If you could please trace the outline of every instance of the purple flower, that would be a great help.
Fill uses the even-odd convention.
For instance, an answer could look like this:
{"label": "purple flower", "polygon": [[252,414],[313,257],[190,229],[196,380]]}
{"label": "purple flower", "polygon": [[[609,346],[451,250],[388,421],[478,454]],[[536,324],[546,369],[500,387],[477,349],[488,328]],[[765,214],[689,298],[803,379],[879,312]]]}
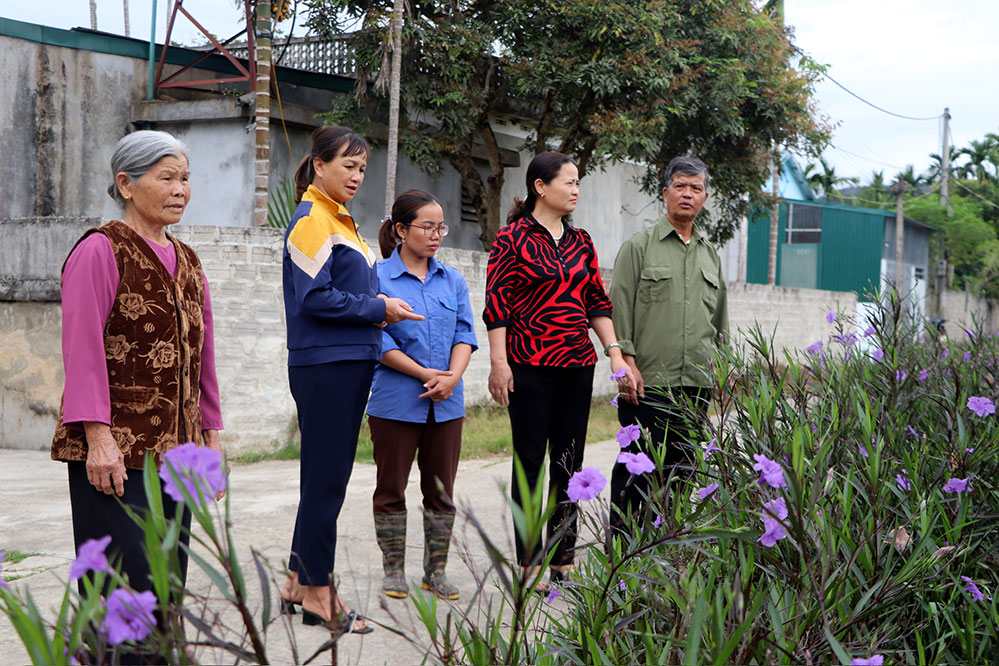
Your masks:
{"label": "purple flower", "polygon": [[992,401],[986,397],[969,397],[967,403],[967,407],[981,418],[995,413],[995,407]]}
{"label": "purple flower", "polygon": [[949,493],[955,493],[959,494],[963,492],[967,492],[970,480],[970,476],[963,479],[951,477],[943,487],[943,491]]}
{"label": "purple flower", "polygon": [[863,444],[858,444],[860,454],[864,457],[867,458],[869,457],[869,454],[866,448]]}
{"label": "purple flower", "polygon": [[622,578],[619,582],[619,589],[623,592],[627,590],[627,586],[624,580]]}
{"label": "purple flower", "polygon": [[974,336],[974,332],[970,330],[965,330],[965,333],[968,338],[973,338]]}
{"label": "purple flower", "polygon": [[708,443],[704,451],[704,457],[706,460],[713,451],[721,451],[722,449],[716,445],[717,443],[717,438],[712,438]]}
{"label": "purple flower", "polygon": [[550,605],[554,602],[557,598],[562,596],[561,592],[557,588],[557,587],[552,586],[546,598],[546,603]]}
{"label": "purple flower", "polygon": [[834,336],[834,339],[848,347],[855,345],[859,341],[855,334],[849,333],[845,335],[838,335]]}
{"label": "purple flower", "polygon": [[616,408],[618,407],[619,394],[615,394],[610,401],[611,406],[612,406]]}
{"label": "purple flower", "polygon": [[148,635],[156,623],[153,613],[157,602],[155,594],[150,591],[136,593],[124,588],[118,588],[113,591],[107,601],[107,614],[102,628],[108,635],[109,644],[116,645],[128,640],[141,640]]}
{"label": "purple flower", "polygon": [[624,464],[630,474],[635,475],[653,471],[656,468],[653,462],[644,452],[632,453],[622,451],[617,458],[617,462]]}
{"label": "purple flower", "polygon": [[914,437],[918,438],[919,436],[918,432],[914,430],[914,429],[911,425],[907,425],[907,431]]}
{"label": "purple flower", "polygon": [[77,580],[89,571],[100,572],[109,572],[110,568],[104,551],[112,539],[108,535],[100,539],[90,539],[83,543],[79,548],[77,557],[70,567],[69,572],[70,580]]}
{"label": "purple flower", "polygon": [[875,334],[875,329],[873,325],[870,325],[864,332],[862,337],[867,338]]}
{"label": "purple flower", "polygon": [[966,453],[973,453],[975,449],[972,447],[970,447],[965,449]]}
{"label": "purple flower", "polygon": [[970,350],[964,352],[963,356],[963,360],[965,361],[969,361],[970,360],[972,355]]}
{"label": "purple flower", "polygon": [[785,531],[780,521],[787,519],[788,512],[784,498],[778,498],[764,504],[764,510],[761,519],[764,524],[764,534],[757,540],[766,547],[773,547],[777,542],[787,536]]}
{"label": "purple flower", "polygon": [[[10,589],[8,584],[4,578],[0,575],[0,588],[6,589]],[[3,568],[2,562],[6,555],[6,551],[0,551],[0,574],[2,574]]]}
{"label": "purple flower", "polygon": [[900,490],[907,491],[911,490],[911,484],[909,478],[901,473],[900,473],[895,476],[896,483]]}
{"label": "purple flower", "polygon": [[624,448],[640,439],[642,433],[639,425],[635,424],[631,424],[623,427],[619,430],[616,439],[620,447]]}
{"label": "purple flower", "polygon": [[818,355],[824,346],[822,341],[817,341],[806,348],[807,352],[812,355]]}
{"label": "purple flower", "polygon": [[897,370],[895,374],[896,380],[898,383],[904,382],[907,377],[907,373],[903,370]]}
{"label": "purple flower", "polygon": [[593,500],[602,490],[606,484],[606,479],[599,470],[593,467],[586,467],[574,473],[570,479],[567,488],[567,495],[572,502]]}
{"label": "purple flower", "polygon": [[949,357],[949,349],[944,348],[946,349],[943,349],[940,355],[941,358],[945,358]]}
{"label": "purple flower", "polygon": [[884,353],[882,349],[875,349],[873,353],[872,352],[872,357],[874,361],[879,362],[884,358]]}
{"label": "purple flower", "polygon": [[853,658],[850,663],[850,666],[882,666],[884,661],[884,656],[875,654],[867,659],[859,658]]}
{"label": "purple flower", "polygon": [[836,316],[836,312],[833,310],[829,310],[831,311],[828,311],[825,318],[827,322],[827,323],[831,324],[835,322]]}
{"label": "purple flower", "polygon": [[623,367],[618,370],[614,372],[609,376],[612,381],[619,381],[625,378],[627,367]]}
{"label": "purple flower", "polygon": [[922,369],[919,375],[918,380],[920,383],[924,382],[927,378],[929,373],[928,369]]}
{"label": "purple flower", "polygon": [[787,536],[785,531],[778,521],[771,519],[764,519],[764,533],[757,540],[766,547],[773,547],[780,540]]}
{"label": "purple flower", "polygon": [[659,528],[662,524],[663,523],[662,516],[656,513],[656,517],[652,525],[655,528]]}
{"label": "purple flower", "polygon": [[970,577],[965,576],[961,576],[961,580],[969,584],[962,590],[971,594],[972,600],[974,602],[982,601],[984,599],[984,595]]}
{"label": "purple flower", "polygon": [[697,493],[700,499],[704,500],[716,492],[719,486],[716,482],[702,488],[698,489]]}
{"label": "purple flower", "polygon": [[788,510],[784,498],[780,497],[764,504],[764,518],[769,517],[784,520],[788,517]]}
{"label": "purple flower", "polygon": [[174,481],[174,475],[170,474],[169,468],[172,468],[195,502],[199,501],[198,487],[201,487],[202,499],[208,499],[226,488],[226,474],[221,465],[222,460],[220,452],[204,447],[199,447],[193,443],[186,443],[164,454],[164,462],[159,471],[159,476],[164,482],[163,491],[178,502],[184,501],[183,493]]}
{"label": "purple flower", "polygon": [[761,485],[765,482],[774,488],[787,487],[782,468],[774,461],[761,454],[754,454],[755,463],[753,469],[761,472],[759,482]]}

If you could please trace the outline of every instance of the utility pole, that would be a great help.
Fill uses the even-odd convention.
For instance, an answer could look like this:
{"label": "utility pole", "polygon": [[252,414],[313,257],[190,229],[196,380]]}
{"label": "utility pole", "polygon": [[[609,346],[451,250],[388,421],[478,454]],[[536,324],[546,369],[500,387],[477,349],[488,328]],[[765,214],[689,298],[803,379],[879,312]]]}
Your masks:
{"label": "utility pole", "polygon": [[124,33],[126,37],[130,37],[130,28],[129,5],[128,0],[123,0],[124,27]]}
{"label": "utility pole", "polygon": [[[256,64],[255,98],[254,189],[253,226],[267,226],[270,156],[269,135],[272,38],[271,0],[257,0],[256,5],[255,40]],[[246,10],[249,12],[249,2]]]}
{"label": "utility pole", "polygon": [[[768,285],[776,286],[776,270],[778,246],[779,218],[779,179],[781,164],[781,158],[778,145],[774,142],[773,149],[773,161],[771,167],[772,191],[772,205],[770,219],[769,250],[768,259]],[[766,6],[772,11],[775,19],[779,24],[783,33],[784,25],[784,0],[770,0]]]}
{"label": "utility pole", "polygon": [[97,30],[97,15],[96,0],[90,0],[90,8],[91,30]]}
{"label": "utility pole", "polygon": [[775,151],[771,168],[772,190],[772,206],[770,216],[770,226],[767,283],[772,286],[776,284],[776,269],[778,242],[779,220],[779,157]]}
{"label": "utility pole", "polygon": [[395,199],[398,153],[399,119],[400,111],[401,65],[402,48],[401,39],[403,20],[404,0],[394,0],[392,19],[390,25],[391,30],[390,41],[392,50],[389,99],[390,99],[385,198],[385,215],[389,217]]}
{"label": "utility pole", "polygon": [[897,195],[896,208],[896,244],[895,253],[896,269],[895,286],[900,298],[902,297],[903,281],[903,254],[904,232],[904,214],[903,210],[904,202],[904,193],[906,189],[906,182],[899,176],[894,189]]}
{"label": "utility pole", "polygon": [[950,148],[949,135],[949,124],[950,116],[949,107],[944,109],[943,120],[943,135],[941,159],[941,174],[940,205],[947,210],[947,214],[950,215],[949,196],[949,179],[950,165],[949,152]]}

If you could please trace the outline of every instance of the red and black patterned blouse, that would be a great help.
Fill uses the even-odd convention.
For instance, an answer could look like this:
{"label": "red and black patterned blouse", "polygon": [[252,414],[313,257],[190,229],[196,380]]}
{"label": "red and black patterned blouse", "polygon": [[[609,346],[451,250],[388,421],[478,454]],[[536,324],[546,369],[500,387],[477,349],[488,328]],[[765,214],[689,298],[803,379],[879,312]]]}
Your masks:
{"label": "red and black patterned blouse", "polygon": [[598,361],[589,334],[589,320],[596,316],[611,316],[612,306],[601,281],[596,252],[590,236],[586,231],[566,225],[561,241],[556,244],[547,230],[531,216],[527,215],[501,229],[493,243],[487,267],[486,302],[483,317],[487,329],[507,326],[506,348],[509,361],[539,366],[570,367],[594,365]]}

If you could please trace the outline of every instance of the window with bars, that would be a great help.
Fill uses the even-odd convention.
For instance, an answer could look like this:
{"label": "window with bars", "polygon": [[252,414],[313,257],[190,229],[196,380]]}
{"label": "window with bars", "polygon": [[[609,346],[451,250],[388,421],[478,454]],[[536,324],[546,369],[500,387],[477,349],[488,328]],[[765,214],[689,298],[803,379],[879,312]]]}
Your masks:
{"label": "window with bars", "polygon": [[822,212],[821,208],[792,204],[790,204],[785,231],[785,244],[809,244],[821,242],[822,220]]}
{"label": "window with bars", "polygon": [[478,224],[478,220],[475,207],[469,192],[464,184],[461,185],[461,199],[460,222],[467,223]]}

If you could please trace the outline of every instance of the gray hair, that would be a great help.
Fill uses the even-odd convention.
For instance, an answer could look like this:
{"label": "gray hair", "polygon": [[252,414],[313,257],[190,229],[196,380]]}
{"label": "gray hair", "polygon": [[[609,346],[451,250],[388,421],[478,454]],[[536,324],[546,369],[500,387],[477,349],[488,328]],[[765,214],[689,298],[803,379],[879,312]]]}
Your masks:
{"label": "gray hair", "polygon": [[172,135],[164,131],[140,130],[124,136],[117,144],[111,158],[112,182],[108,189],[108,193],[124,211],[126,202],[118,187],[116,179],[118,173],[125,173],[133,182],[139,179],[164,157],[170,156],[190,161],[186,146]]}
{"label": "gray hair", "polygon": [[705,176],[705,188],[706,190],[710,182],[710,177],[706,164],[698,158],[684,156],[673,158],[667,167],[664,179],[665,183],[664,187],[668,188],[671,184],[674,175],[679,174],[684,175],[695,176],[703,173]]}

